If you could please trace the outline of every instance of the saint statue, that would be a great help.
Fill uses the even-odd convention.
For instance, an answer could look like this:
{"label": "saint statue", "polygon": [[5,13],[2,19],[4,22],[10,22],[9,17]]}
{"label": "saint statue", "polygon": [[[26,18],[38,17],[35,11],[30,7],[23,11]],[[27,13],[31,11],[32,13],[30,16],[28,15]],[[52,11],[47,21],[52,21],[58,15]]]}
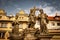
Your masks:
{"label": "saint statue", "polygon": [[30,10],[29,19],[29,27],[28,25],[29,28],[34,27],[34,26],[36,22],[36,18],[35,11],[36,11],[35,7],[33,7],[35,8]]}
{"label": "saint statue", "polygon": [[40,22],[40,32],[43,33],[47,33],[47,26],[46,26],[48,22],[47,20],[47,16],[43,11],[43,9],[38,10],[40,11],[40,15],[39,13],[38,18]]}
{"label": "saint statue", "polygon": [[19,23],[17,19],[19,17],[15,17],[15,19],[12,24],[13,28],[12,27],[12,32],[10,36],[10,40],[18,40],[22,39],[22,36],[20,36],[19,27]]}
{"label": "saint statue", "polygon": [[13,24],[14,28],[12,29],[12,33],[17,35],[18,33],[19,35],[19,24],[15,21]]}
{"label": "saint statue", "polygon": [[15,17],[15,22],[14,20],[12,25],[15,27],[12,29],[12,33],[15,34],[19,34],[19,23],[17,19],[18,19],[18,16]]}

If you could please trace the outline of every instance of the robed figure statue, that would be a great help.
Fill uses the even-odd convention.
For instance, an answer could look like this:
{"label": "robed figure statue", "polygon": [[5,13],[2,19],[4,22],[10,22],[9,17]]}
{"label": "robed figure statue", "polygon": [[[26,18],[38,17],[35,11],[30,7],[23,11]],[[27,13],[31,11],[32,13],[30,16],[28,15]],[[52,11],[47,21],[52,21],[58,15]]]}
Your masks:
{"label": "robed figure statue", "polygon": [[43,9],[38,10],[40,11],[40,14],[38,15],[38,19],[40,23],[40,32],[43,33],[47,33],[47,26],[46,26],[48,22],[47,19],[48,16],[43,12]]}
{"label": "robed figure statue", "polygon": [[34,9],[30,9],[29,20],[29,26],[27,27],[31,28],[32,27],[33,28],[36,22],[36,17],[35,12],[36,10],[34,6]]}
{"label": "robed figure statue", "polygon": [[22,40],[23,38],[22,34],[24,33],[21,34],[19,31],[19,21],[17,20],[18,16],[16,16],[14,22],[13,20],[12,27],[13,25],[12,31],[10,35],[10,40]]}

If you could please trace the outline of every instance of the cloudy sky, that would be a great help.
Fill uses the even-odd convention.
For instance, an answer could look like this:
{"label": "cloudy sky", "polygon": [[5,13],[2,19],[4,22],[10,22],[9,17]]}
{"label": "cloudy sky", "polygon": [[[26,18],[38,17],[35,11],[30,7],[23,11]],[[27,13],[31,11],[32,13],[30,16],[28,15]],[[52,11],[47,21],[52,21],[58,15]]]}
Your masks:
{"label": "cloudy sky", "polygon": [[[8,15],[13,14],[14,15],[18,12],[20,11],[18,10],[25,10],[26,13],[29,13],[29,9],[33,8],[35,6],[38,8],[42,8],[46,14],[51,15],[55,15],[55,13],[58,13],[59,15],[60,11],[60,0],[0,0],[0,8],[5,10],[6,11]],[[37,11],[36,15],[38,13]]]}

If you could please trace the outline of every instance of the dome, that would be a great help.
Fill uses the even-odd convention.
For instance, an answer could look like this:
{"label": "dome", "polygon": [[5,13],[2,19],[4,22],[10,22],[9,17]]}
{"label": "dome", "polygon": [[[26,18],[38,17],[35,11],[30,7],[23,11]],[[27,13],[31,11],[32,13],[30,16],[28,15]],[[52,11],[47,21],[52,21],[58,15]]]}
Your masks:
{"label": "dome", "polygon": [[6,12],[4,11],[6,10],[0,9],[0,15],[5,15]]}
{"label": "dome", "polygon": [[17,13],[21,14],[25,14],[25,11],[23,10],[21,10]]}
{"label": "dome", "polygon": [[16,15],[16,16],[25,15],[26,15],[24,10],[20,10]]}

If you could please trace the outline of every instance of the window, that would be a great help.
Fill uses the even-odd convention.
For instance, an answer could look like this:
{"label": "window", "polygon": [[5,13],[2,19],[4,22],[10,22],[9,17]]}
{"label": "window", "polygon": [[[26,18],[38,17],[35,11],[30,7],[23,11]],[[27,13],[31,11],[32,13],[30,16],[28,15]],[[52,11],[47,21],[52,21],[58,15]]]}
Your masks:
{"label": "window", "polygon": [[7,23],[1,23],[0,27],[4,28],[7,27]]}
{"label": "window", "polygon": [[0,39],[3,38],[4,38],[5,33],[0,33]]}
{"label": "window", "polygon": [[23,20],[23,17],[22,18]]}
{"label": "window", "polygon": [[52,23],[53,27],[55,24],[53,21]]}
{"label": "window", "polygon": [[60,23],[57,23],[58,26],[60,26]]}

